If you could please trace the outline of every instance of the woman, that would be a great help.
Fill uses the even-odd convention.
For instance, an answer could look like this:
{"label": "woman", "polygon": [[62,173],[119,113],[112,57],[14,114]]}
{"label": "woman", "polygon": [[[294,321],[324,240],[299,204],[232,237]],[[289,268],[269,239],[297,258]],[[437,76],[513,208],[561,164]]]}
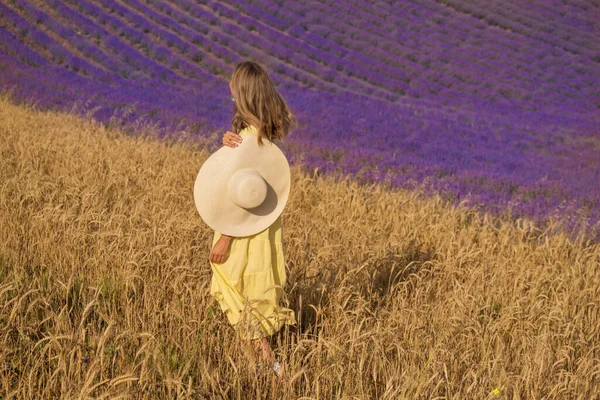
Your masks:
{"label": "woman", "polygon": [[[234,237],[225,235],[215,231],[210,259],[213,275],[211,286],[211,293],[219,303],[231,324],[235,326],[243,337],[252,341],[254,349],[271,367],[280,378],[283,374],[281,364],[275,360],[268,338],[282,328],[284,324],[295,325],[294,311],[279,305],[286,279],[283,250],[281,215],[271,226],[255,235],[244,237]],[[298,123],[278,92],[264,68],[255,62],[247,61],[237,65],[233,73],[229,86],[234,103],[233,132],[227,130],[222,140],[224,146],[235,147],[243,140],[256,140],[261,144],[263,140],[275,141],[280,140],[289,134],[290,125]]]}

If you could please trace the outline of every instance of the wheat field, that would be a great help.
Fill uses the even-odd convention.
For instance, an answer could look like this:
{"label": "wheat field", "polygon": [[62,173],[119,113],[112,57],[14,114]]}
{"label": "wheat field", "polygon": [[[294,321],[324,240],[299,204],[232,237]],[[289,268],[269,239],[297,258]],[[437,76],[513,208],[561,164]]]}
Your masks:
{"label": "wheat field", "polygon": [[445,204],[439,197],[426,197],[417,191],[390,190],[337,177],[320,175],[293,165],[291,196],[282,217],[287,276],[285,304],[296,311],[297,326],[284,329],[272,338],[276,356],[284,361],[289,375],[281,385],[273,374],[258,374],[246,357],[246,348],[209,294],[211,271],[208,261],[212,232],[200,219],[193,201],[193,182],[202,163],[209,155],[204,140],[160,139],[149,130],[134,134],[72,114],[38,110],[32,105],[14,105],[6,95],[0,101],[0,395],[2,399],[70,398],[222,399],[592,399],[600,390],[600,269],[600,245],[535,227],[528,221],[503,220]]}

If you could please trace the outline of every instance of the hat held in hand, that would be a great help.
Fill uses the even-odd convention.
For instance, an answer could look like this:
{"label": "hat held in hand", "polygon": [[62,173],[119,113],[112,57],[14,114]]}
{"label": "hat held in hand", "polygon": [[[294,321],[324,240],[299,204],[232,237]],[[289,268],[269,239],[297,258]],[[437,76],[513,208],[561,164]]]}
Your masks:
{"label": "hat held in hand", "polygon": [[257,143],[257,128],[251,126],[242,130],[240,134],[243,138],[242,142],[235,148],[224,146],[212,154],[201,167],[194,184],[194,201],[201,218],[214,230],[222,234],[237,237],[250,236],[260,232],[269,227],[281,214],[288,199],[290,188],[290,170],[288,162],[284,154],[275,144],[264,138],[262,148]]}

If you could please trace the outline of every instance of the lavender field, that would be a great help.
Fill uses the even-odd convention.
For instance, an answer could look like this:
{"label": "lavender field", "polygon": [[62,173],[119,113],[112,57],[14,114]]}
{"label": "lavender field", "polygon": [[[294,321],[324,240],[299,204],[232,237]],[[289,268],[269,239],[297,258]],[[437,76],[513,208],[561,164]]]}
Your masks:
{"label": "lavender field", "polygon": [[7,0],[0,4],[0,86],[18,101],[35,102],[41,108],[74,109],[103,122],[118,121],[126,125],[141,120],[156,124],[163,135],[189,134],[214,139],[214,149],[219,145],[220,133],[229,128],[232,110],[227,82],[236,63],[250,58],[265,64],[301,124],[283,145],[291,162],[328,174],[346,175],[361,182],[378,182],[395,187],[423,187],[455,203],[461,202],[494,213],[531,218],[540,223],[557,218],[564,220],[568,229],[599,228],[600,208],[600,5],[594,1],[468,1],[464,0],[346,1],[318,1],[104,0]]}

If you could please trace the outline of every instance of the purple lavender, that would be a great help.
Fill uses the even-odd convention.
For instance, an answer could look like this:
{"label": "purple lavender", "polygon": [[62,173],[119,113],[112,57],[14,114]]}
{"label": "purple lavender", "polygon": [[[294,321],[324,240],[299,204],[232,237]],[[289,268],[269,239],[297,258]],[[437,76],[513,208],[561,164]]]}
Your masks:
{"label": "purple lavender", "polygon": [[564,219],[565,227],[574,232],[585,224],[597,238],[600,222],[600,47],[597,6],[584,2],[568,4],[538,0],[515,4],[457,0],[405,0],[398,2],[355,0],[337,1],[217,0],[47,1],[10,0],[0,5],[0,86],[18,101],[35,101],[40,107],[70,110],[74,104],[86,104],[95,119],[109,123],[118,115],[125,126],[140,118],[157,124],[163,135],[172,135],[183,129],[200,134],[218,133],[230,128],[231,107],[227,82],[236,63],[249,58],[265,64],[301,124],[282,145],[291,162],[327,173],[347,175],[364,183],[376,182],[393,187],[424,188],[427,193],[440,193],[455,205],[463,201],[483,211],[531,218],[543,225],[550,217]]}

